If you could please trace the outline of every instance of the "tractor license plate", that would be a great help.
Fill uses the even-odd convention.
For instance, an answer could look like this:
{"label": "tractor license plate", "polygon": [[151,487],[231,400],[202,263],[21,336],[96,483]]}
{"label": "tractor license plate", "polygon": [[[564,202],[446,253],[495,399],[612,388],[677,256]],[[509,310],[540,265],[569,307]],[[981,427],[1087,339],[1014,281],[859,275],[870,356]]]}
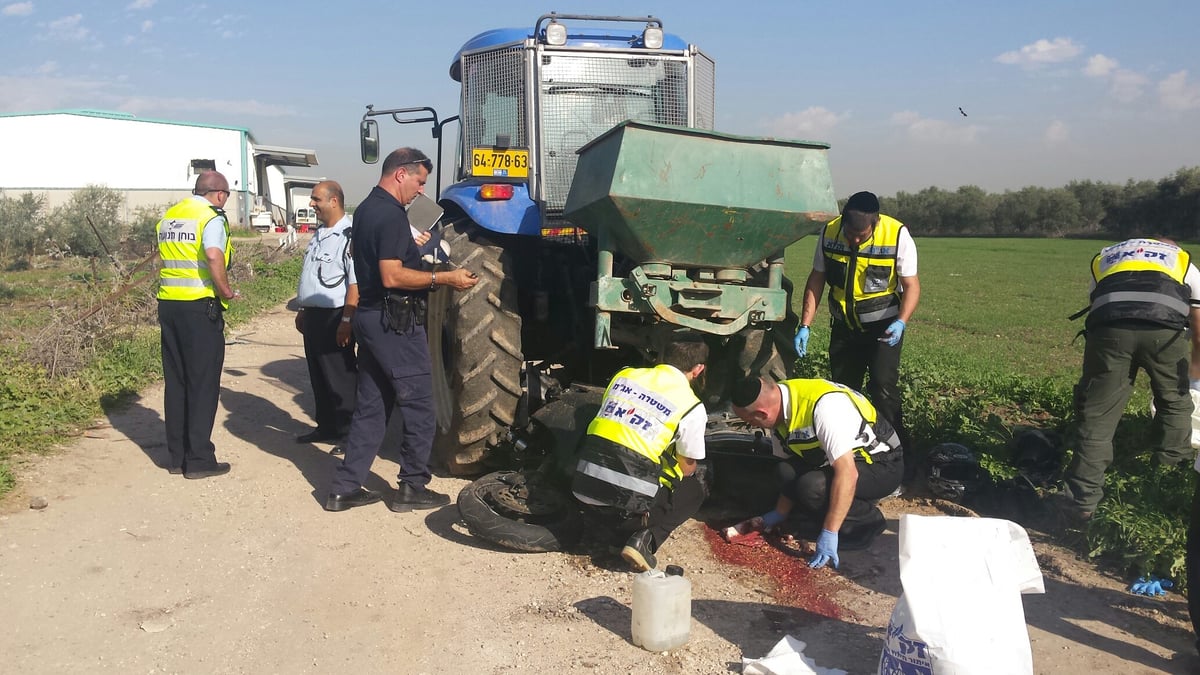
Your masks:
{"label": "tractor license plate", "polygon": [[472,149],[472,176],[480,177],[528,178],[529,150],[519,150],[511,149],[501,150],[484,147]]}

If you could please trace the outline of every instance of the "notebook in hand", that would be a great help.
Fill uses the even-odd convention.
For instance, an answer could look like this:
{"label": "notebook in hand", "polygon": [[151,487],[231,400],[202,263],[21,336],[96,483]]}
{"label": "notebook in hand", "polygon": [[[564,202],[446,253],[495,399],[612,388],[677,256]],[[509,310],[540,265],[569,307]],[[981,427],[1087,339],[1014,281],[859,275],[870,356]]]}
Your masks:
{"label": "notebook in hand", "polygon": [[442,263],[449,261],[449,246],[443,241],[441,228],[432,230],[443,215],[443,210],[435,201],[424,194],[419,192],[416,199],[408,206],[407,211],[410,223],[410,228],[414,237],[423,232],[429,231],[431,235],[430,239],[423,245],[419,246],[424,261],[428,264]]}

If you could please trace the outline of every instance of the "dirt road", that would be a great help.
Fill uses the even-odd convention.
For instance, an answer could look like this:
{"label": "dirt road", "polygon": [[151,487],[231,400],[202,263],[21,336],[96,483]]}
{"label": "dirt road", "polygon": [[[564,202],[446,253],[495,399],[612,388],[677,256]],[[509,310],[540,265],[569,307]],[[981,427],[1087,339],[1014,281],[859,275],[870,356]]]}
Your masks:
{"label": "dirt road", "polygon": [[[283,307],[236,332],[227,353],[215,439],[219,458],[234,464],[228,476],[189,482],[156,466],[164,457],[161,385],[53,457],[36,458],[19,467],[20,488],[0,505],[0,671],[18,673],[244,673],[367,672],[410,673],[739,673],[742,656],[759,657],[787,633],[806,641],[818,664],[858,673],[874,673],[887,620],[898,594],[896,516],[922,506],[900,498],[883,503],[892,527],[869,551],[843,554],[841,571],[808,572],[797,559],[784,560],[793,575],[810,575],[838,611],[791,605],[767,575],[718,560],[707,525],[689,522],[664,546],[659,562],[683,565],[693,583],[693,628],[690,643],[670,653],[651,654],[630,643],[631,576],[617,559],[565,554],[519,554],[496,549],[467,535],[453,505],[432,512],[394,514],[383,504],[330,514],[320,508],[334,460],[325,447],[296,444],[292,437],[308,428],[310,399],[300,337]],[[1048,593],[1024,598],[1037,673],[1184,673],[1196,668],[1185,604],[1177,593],[1159,601],[1128,595],[1123,580],[1106,577],[1060,550],[1038,543]],[[368,487],[394,489],[395,462],[385,451]],[[437,475],[432,487],[454,495],[466,482]],[[49,501],[45,509],[28,508],[34,496]]]}

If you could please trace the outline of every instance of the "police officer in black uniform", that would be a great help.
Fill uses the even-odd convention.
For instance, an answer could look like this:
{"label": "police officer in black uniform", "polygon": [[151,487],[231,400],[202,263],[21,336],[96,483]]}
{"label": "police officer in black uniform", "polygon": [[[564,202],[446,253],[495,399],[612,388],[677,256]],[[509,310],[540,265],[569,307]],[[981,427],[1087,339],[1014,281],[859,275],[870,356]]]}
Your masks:
{"label": "police officer in black uniform", "polygon": [[433,508],[449,503],[449,496],[428,489],[431,474],[428,467],[435,431],[435,413],[432,395],[431,364],[424,323],[427,292],[439,285],[465,291],[479,281],[473,273],[464,269],[434,272],[422,270],[420,251],[413,240],[405,208],[422,192],[433,163],[417,149],[403,147],[390,153],[383,163],[381,180],[354,212],[352,243],[360,303],[351,323],[359,344],[357,398],[342,462],[337,466],[324,508],[335,512],[379,501],[383,495],[362,487],[384,437],[391,411],[398,410],[404,419],[398,492],[388,508],[396,512]]}

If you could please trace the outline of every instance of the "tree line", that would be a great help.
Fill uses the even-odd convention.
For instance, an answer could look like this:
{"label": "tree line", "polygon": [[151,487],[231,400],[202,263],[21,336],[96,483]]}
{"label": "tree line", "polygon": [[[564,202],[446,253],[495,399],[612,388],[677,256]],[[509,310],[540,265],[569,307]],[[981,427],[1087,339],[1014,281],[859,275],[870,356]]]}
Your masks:
{"label": "tree line", "polygon": [[[1125,185],[1092,181],[1073,181],[1059,188],[1027,187],[995,195],[971,184],[950,191],[932,186],[915,193],[902,192],[881,199],[881,210],[905,223],[921,236],[1092,237],[1126,238],[1141,235],[1160,235],[1182,240],[1200,240],[1200,167],[1184,168],[1161,180],[1126,181]],[[49,209],[44,196],[28,192],[15,197],[0,197],[0,263],[10,266],[38,255],[63,256],[103,256],[120,248],[126,254],[150,250],[155,243],[154,226],[166,206],[137,208],[129,224],[120,217],[124,201],[121,192],[100,186],[88,186],[73,193],[68,203]]]}
{"label": "tree line", "polygon": [[1119,238],[1159,235],[1181,240],[1200,239],[1200,167],[1180,169],[1172,175],[1159,180],[1126,181],[1125,185],[1092,181],[1075,181],[1058,188],[1028,187],[997,194],[970,185],[951,190],[930,187],[915,193],[902,192],[880,199],[882,212],[903,222],[920,236],[1084,237],[1089,236]]}

